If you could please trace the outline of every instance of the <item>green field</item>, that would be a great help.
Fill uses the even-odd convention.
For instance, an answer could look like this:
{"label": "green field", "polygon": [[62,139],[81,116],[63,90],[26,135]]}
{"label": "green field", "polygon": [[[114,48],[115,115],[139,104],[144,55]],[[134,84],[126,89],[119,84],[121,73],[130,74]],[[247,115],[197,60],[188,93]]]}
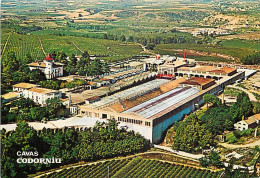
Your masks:
{"label": "green field", "polygon": [[14,51],[18,59],[22,59],[26,57],[27,54],[31,55],[33,58],[39,60],[43,58],[44,56],[44,55],[40,47],[40,45],[37,36],[33,35],[28,35],[12,34],[9,39],[8,42],[6,49],[6,50],[3,55],[3,56],[9,52],[12,51]]}
{"label": "green field", "polygon": [[234,39],[232,40],[226,40],[221,43],[222,46],[225,47],[241,48],[245,48],[246,49],[260,51],[260,42],[258,41],[249,41]]}
{"label": "green field", "polygon": [[[133,57],[132,56],[140,54],[142,50],[141,46],[137,44],[133,43],[125,43],[118,41],[82,37],[50,35],[45,34],[43,35],[37,35],[40,37],[45,53],[53,53],[53,51],[58,52],[64,52],[68,55],[74,54],[77,55],[81,55],[82,53],[80,50],[89,52],[89,54],[94,55],[102,55],[109,56],[104,58],[105,60],[112,61],[120,60]],[[12,34],[8,42],[6,50],[4,55],[11,51],[15,52],[17,58],[21,59],[25,58],[28,53],[35,59],[40,60],[44,58],[44,54],[40,46],[40,43],[36,35],[30,35]],[[1,46],[3,46],[9,34],[4,34],[2,40]],[[74,42],[81,50],[77,49],[72,42]]]}
{"label": "green field", "polygon": [[40,38],[43,45],[43,47],[46,53],[53,53],[53,51],[58,52],[64,52],[68,55],[74,54],[77,55],[77,54],[81,54],[81,52],[67,39],[68,38],[64,36],[50,35],[39,35]]}
{"label": "green field", "polygon": [[108,176],[108,168],[109,170],[109,177],[115,178],[136,177],[144,178],[155,177],[169,177],[176,178],[174,177],[193,178],[216,178],[220,176],[221,172],[212,172],[208,170],[197,169],[192,167],[174,164],[166,162],[162,162],[157,160],[138,158],[129,159],[117,160],[102,162],[85,166],[81,166],[74,168],[63,169],[62,171],[56,172],[50,173],[52,174],[42,176],[42,178],[51,178],[72,177],[104,177]]}
{"label": "green field", "polygon": [[255,50],[242,48],[232,47],[223,47],[215,45],[196,44],[160,44],[155,47],[154,51],[157,53],[161,51],[169,52],[172,51],[188,49],[188,50],[192,50],[209,53],[218,53],[226,55],[229,55],[236,58],[241,58],[251,54],[254,53]]}

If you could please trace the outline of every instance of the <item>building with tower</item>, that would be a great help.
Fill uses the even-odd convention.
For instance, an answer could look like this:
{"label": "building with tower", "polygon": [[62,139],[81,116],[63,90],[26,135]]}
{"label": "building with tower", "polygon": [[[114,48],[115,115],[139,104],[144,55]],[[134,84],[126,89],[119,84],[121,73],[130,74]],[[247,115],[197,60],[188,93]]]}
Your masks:
{"label": "building with tower", "polygon": [[58,77],[63,76],[63,65],[65,64],[54,62],[54,60],[49,53],[43,61],[38,61],[28,64],[30,70],[39,69],[44,73],[47,79],[53,79]]}

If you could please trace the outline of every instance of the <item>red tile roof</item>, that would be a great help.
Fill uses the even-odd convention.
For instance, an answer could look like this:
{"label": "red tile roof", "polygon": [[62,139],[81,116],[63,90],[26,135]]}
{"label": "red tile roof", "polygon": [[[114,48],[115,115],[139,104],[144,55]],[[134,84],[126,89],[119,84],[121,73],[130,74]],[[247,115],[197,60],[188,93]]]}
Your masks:
{"label": "red tile roof", "polygon": [[202,86],[211,82],[215,80],[213,79],[198,77],[193,77],[185,81],[180,83],[181,84],[195,85],[199,85]]}
{"label": "red tile roof", "polygon": [[222,68],[210,71],[211,73],[215,73],[228,74],[237,70],[234,68],[224,67]]}
{"label": "red tile roof", "polygon": [[44,60],[49,60],[50,61],[54,60],[53,57],[52,59],[50,54],[48,54]]}

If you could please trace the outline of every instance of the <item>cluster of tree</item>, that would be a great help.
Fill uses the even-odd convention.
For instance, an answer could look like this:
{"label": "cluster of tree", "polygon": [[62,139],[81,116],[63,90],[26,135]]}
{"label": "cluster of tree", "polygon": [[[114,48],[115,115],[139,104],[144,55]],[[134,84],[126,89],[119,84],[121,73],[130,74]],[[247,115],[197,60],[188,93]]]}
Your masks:
{"label": "cluster of tree", "polygon": [[28,53],[24,59],[18,59],[13,51],[9,51],[2,60],[1,65],[1,72],[2,77],[1,81],[2,87],[2,93],[4,93],[8,90],[10,90],[12,85],[21,82],[29,82],[36,83],[42,80],[46,80],[46,78],[44,74],[41,70],[37,69],[30,71],[29,66],[28,68],[27,64],[33,62],[32,58]]}
{"label": "cluster of tree", "polygon": [[[230,133],[226,137],[227,142],[231,144],[234,143],[238,142],[238,141],[241,137],[245,137],[252,136],[254,135],[255,129],[249,128],[249,129],[241,131],[238,130]],[[259,134],[260,136],[260,133]]]}
{"label": "cluster of tree", "polygon": [[254,102],[253,105],[253,113],[256,114],[260,113],[260,102]]}
{"label": "cluster of tree", "polygon": [[214,142],[214,135],[208,130],[203,122],[198,118],[196,114],[190,114],[185,120],[175,125],[175,131],[176,133],[174,137],[173,149],[186,151],[189,152],[195,152],[200,150],[213,144]]}
{"label": "cluster of tree", "polygon": [[171,36],[173,35],[166,35],[168,36],[164,36],[144,37],[133,37],[135,42],[143,44],[145,46],[147,46],[149,44],[157,45],[158,44],[171,44],[190,43],[188,44],[196,43],[196,41],[195,39],[191,37],[186,37],[177,35]]}
{"label": "cluster of tree", "polygon": [[64,74],[66,75],[73,74],[77,74],[82,76],[91,75],[89,76],[100,75],[106,73],[110,71],[108,64],[106,61],[101,61],[101,60],[97,58],[93,60],[90,59],[90,56],[87,51],[85,51],[79,61],[77,59],[74,54],[71,55],[67,61],[67,57],[69,57],[63,52],[59,52],[57,55],[55,52],[51,55],[54,57],[55,61],[65,64],[64,70]]}
{"label": "cluster of tree", "polygon": [[211,153],[207,156],[200,158],[200,162],[203,167],[215,166],[215,167],[219,168],[223,166],[223,164],[220,158],[220,157],[217,152],[213,151],[211,151]]}
{"label": "cluster of tree", "polygon": [[1,156],[2,154],[1,165],[1,173],[2,177],[18,177],[16,176],[25,177],[29,174],[41,170],[48,169],[60,166],[62,164],[18,164],[15,160],[19,158],[17,155],[17,151],[38,151],[38,158],[61,158],[63,164],[73,163],[79,161],[86,161],[95,160],[103,158],[109,158],[117,156],[126,155],[144,151],[150,148],[150,142],[134,132],[128,132],[122,129],[118,129],[116,121],[112,120],[107,124],[101,123],[97,123],[93,129],[87,129],[79,131],[74,129],[54,130],[47,129],[37,132],[34,129],[30,128],[25,121],[18,123],[16,131],[6,133],[3,128],[1,135],[2,143]]}
{"label": "cluster of tree", "polygon": [[84,85],[88,82],[85,81],[87,80],[77,79],[75,80],[74,80],[71,82],[66,83],[65,87],[68,88],[73,88]]}
{"label": "cluster of tree", "polygon": [[21,34],[25,34],[33,31],[37,31],[42,30],[42,27],[33,25],[31,26],[21,26],[17,23],[14,21],[4,21],[2,23],[1,22],[2,28],[6,28],[14,30],[16,33]]}
{"label": "cluster of tree", "polygon": [[[34,61],[28,53],[25,59],[18,59],[13,51],[6,54],[2,61],[1,66],[1,72],[2,77],[1,81],[2,87],[2,95],[10,90],[12,85],[22,82],[27,82],[40,84],[42,86],[47,88],[56,89],[63,88],[65,84],[59,81],[46,81],[46,77],[44,73],[40,69],[36,69],[31,71],[27,65],[28,64]],[[75,74],[83,75],[83,76],[87,75],[91,75],[91,76],[103,74],[109,72],[109,67],[106,61],[102,62],[98,59],[91,61],[88,53],[84,52],[79,62],[73,53],[69,58],[69,61],[67,58],[68,56],[63,52],[55,53],[55,51],[52,55],[56,62],[59,62],[65,64],[64,69],[64,75]],[[77,86],[78,81],[75,83],[68,83],[68,87],[73,87]]]}
{"label": "cluster of tree", "polygon": [[41,81],[38,83],[41,87],[57,90],[64,88],[74,88],[79,86],[84,85],[87,83],[86,80],[80,79],[76,79],[70,82],[58,80],[52,80],[46,81],[48,80],[42,81]]}
{"label": "cluster of tree", "polygon": [[233,106],[229,107],[225,105],[221,105],[221,103],[217,97],[213,95],[204,95],[204,100],[206,104],[211,103],[212,105],[203,115],[199,117],[195,114],[190,114],[187,119],[183,121],[176,124],[174,128],[176,133],[172,140],[174,140],[173,147],[174,149],[187,151],[190,152],[195,152],[204,148],[210,145],[214,145],[214,139],[217,135],[222,133],[226,130],[232,130],[234,123],[238,122],[238,121],[242,120],[242,117],[246,117],[250,116],[253,112],[253,106],[247,94],[243,92],[238,95],[237,101]]}
{"label": "cluster of tree", "polygon": [[260,64],[260,52],[253,54],[242,58],[241,61],[243,64],[248,65],[255,65]]}
{"label": "cluster of tree", "polygon": [[60,86],[64,86],[68,83],[66,81],[56,80],[43,80],[45,81],[41,81],[38,83],[41,87],[46,88],[52,89],[54,90],[58,90],[62,87]]}
{"label": "cluster of tree", "polygon": [[69,111],[62,103],[58,98],[48,99],[46,102],[46,107],[41,107],[35,104],[32,99],[26,98],[22,98],[22,99],[14,101],[10,104],[1,104],[1,111],[2,113],[1,118],[2,124],[6,124],[16,122],[23,120],[28,121],[36,121],[47,120],[59,117],[68,117],[69,115]]}
{"label": "cluster of tree", "polygon": [[193,20],[191,21],[197,20],[195,21],[199,20],[199,21],[204,19],[204,18],[208,16],[208,12],[198,11],[192,10],[190,11],[184,11],[179,13],[169,12],[160,13],[159,15],[162,17],[170,18],[169,19],[170,21],[174,21],[174,20],[178,22],[179,22],[184,19],[187,20]]}

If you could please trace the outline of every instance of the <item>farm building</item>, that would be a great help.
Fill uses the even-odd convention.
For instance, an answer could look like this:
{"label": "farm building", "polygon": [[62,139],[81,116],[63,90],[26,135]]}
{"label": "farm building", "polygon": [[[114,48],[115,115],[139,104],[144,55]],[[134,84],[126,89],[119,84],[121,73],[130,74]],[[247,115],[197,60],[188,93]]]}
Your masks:
{"label": "farm building", "polygon": [[260,126],[260,114],[256,114],[250,117],[245,120],[240,121],[234,124],[234,128],[237,130],[241,130],[240,131],[249,129],[250,128],[256,128],[259,124]]}

